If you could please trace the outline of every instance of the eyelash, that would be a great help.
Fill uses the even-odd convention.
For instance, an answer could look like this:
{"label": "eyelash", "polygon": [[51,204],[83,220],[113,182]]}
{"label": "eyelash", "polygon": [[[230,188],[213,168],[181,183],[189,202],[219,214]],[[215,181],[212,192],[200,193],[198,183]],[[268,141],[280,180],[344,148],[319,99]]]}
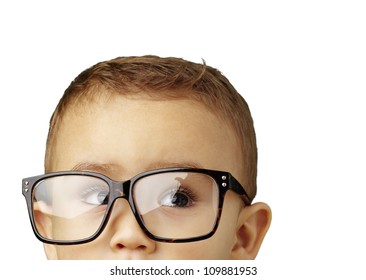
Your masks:
{"label": "eyelash", "polygon": [[[86,189],[82,190],[80,194],[81,200],[87,203],[89,203],[85,200],[87,200],[88,196],[92,194],[93,192],[97,191],[105,191],[105,188],[103,188],[99,186],[91,186]],[[107,195],[104,197],[108,197],[108,193]],[[98,196],[100,192],[97,194]]]}
{"label": "eyelash", "polygon": [[[193,204],[197,203],[197,195],[188,188],[187,188],[180,186],[179,191],[178,191],[175,189],[173,189],[169,191],[162,195],[162,197],[163,199],[165,195],[174,195],[179,194],[184,195],[187,197],[189,206],[178,207],[180,206],[170,206],[168,207],[185,208],[191,207]],[[173,198],[172,196],[171,198]]]}
{"label": "eyelash", "polygon": [[179,193],[182,193],[188,196],[192,201],[196,202],[197,200],[197,196],[191,189],[183,187],[180,187],[180,189]]}

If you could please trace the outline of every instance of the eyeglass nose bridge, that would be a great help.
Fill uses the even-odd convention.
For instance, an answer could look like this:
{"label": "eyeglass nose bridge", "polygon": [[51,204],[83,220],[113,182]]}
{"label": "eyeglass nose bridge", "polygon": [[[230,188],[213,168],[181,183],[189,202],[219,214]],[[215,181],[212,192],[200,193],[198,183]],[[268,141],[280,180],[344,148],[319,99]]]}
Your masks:
{"label": "eyeglass nose bridge", "polygon": [[130,196],[130,190],[131,182],[130,180],[128,181],[120,182],[114,181],[112,182],[111,189],[112,197],[112,201],[114,201],[118,198],[123,198],[127,200],[129,200]]}
{"label": "eyeglass nose bridge", "polygon": [[110,186],[112,194],[110,197],[111,197],[110,206],[108,213],[108,218],[109,216],[112,208],[111,208],[114,203],[119,199],[125,199],[128,203],[139,224],[141,225],[141,223],[138,219],[136,212],[136,210],[133,200],[132,202],[131,188],[132,184],[133,184],[131,180],[127,180],[129,181],[120,182],[114,181],[110,182]]}

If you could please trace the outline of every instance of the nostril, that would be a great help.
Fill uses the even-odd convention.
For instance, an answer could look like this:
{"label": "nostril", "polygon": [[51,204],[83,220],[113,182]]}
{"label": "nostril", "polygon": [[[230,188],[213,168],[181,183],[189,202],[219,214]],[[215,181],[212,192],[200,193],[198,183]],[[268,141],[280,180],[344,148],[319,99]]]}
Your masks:
{"label": "nostril", "polygon": [[[116,243],[118,244],[115,244],[116,249],[121,249],[128,248],[128,246],[126,246],[120,243]],[[134,249],[144,249],[148,248],[144,245],[140,245],[133,248]]]}

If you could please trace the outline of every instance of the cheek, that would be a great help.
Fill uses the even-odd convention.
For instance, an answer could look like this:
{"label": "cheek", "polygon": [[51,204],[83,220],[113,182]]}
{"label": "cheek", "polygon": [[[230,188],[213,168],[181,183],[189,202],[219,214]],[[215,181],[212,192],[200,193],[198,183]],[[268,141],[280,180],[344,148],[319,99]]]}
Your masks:
{"label": "cheek", "polygon": [[236,236],[237,219],[239,212],[241,202],[236,195],[229,192],[226,196],[222,215],[218,229],[214,235],[210,238],[202,241],[178,244],[168,244],[162,243],[158,244],[159,250],[156,251],[160,253],[159,258],[170,259],[201,259],[205,260],[214,259],[230,259],[232,248],[235,246]]}
{"label": "cheek", "polygon": [[188,243],[176,244],[161,244],[160,248],[156,252],[156,259],[179,260],[198,260],[221,259],[228,259],[229,257],[228,251],[231,251],[225,249],[225,240],[222,244],[217,238],[211,237],[212,238],[202,241]]}
{"label": "cheek", "polygon": [[58,259],[63,260],[97,260],[108,259],[108,256],[104,250],[92,242],[93,243],[81,244],[83,245],[61,246],[56,246],[56,248]]}
{"label": "cheek", "polygon": [[213,248],[212,250],[217,253],[217,259],[229,259],[233,247],[234,247],[236,240],[237,223],[242,203],[241,199],[234,193],[229,191],[226,195],[225,199],[222,213],[219,226],[217,231],[212,238],[208,240],[212,243],[207,244],[207,248]]}

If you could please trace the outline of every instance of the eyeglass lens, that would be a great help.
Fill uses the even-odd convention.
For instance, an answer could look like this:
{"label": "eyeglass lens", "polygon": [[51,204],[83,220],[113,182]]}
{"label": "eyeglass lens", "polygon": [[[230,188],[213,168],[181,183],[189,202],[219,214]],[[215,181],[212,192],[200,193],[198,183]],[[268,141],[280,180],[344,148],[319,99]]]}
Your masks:
{"label": "eyeglass lens", "polygon": [[[138,216],[145,227],[151,234],[157,237],[169,239],[181,239],[199,237],[211,232],[216,222],[218,212],[219,194],[217,184],[213,178],[205,174],[190,172],[166,172],[146,176],[135,181],[132,187],[131,193]],[[40,235],[50,240],[69,241],[76,241],[88,238],[94,235],[102,225],[109,204],[111,203],[110,187],[107,182],[98,177],[83,175],[64,175],[43,179],[34,188],[32,197],[33,211],[36,228]]]}

